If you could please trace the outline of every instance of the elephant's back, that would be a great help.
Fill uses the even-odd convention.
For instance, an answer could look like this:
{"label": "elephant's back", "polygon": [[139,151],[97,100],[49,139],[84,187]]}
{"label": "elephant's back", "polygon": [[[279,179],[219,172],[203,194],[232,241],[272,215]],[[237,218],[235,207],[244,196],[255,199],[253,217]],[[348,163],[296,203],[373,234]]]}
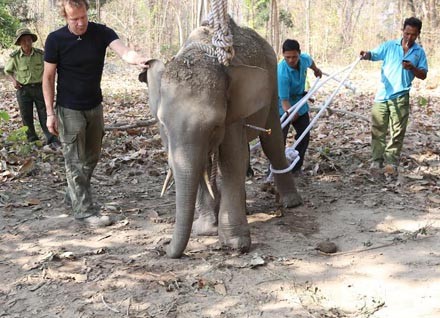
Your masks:
{"label": "elephant's back", "polygon": [[[261,67],[265,69],[276,69],[277,63],[277,57],[271,45],[262,37],[258,33],[252,29],[245,27],[238,26],[232,18],[230,18],[230,27],[233,38],[233,44],[235,55],[232,64],[243,64]],[[176,56],[177,57],[187,54],[188,48],[193,47],[195,43],[212,47],[213,29],[207,26],[202,26],[193,30]],[[191,54],[207,54],[199,49],[192,50],[191,48]]]}
{"label": "elephant's back", "polygon": [[273,49],[268,42],[255,31],[249,28],[238,26],[231,18],[231,26],[233,37],[233,43],[235,54],[235,59],[237,63],[261,67],[266,69],[270,69],[276,67],[277,63],[276,55]]}
{"label": "elephant's back", "polygon": [[196,47],[192,47],[188,49],[191,43],[206,43],[209,36],[206,32],[207,28],[199,28],[192,32],[192,37],[188,38],[188,39],[183,47],[173,59],[167,63],[163,76],[168,81],[179,83],[184,83],[195,92],[199,92],[207,87],[219,90],[223,89],[226,82],[226,73],[225,73],[222,65],[220,65],[215,57],[207,55],[204,51]]}

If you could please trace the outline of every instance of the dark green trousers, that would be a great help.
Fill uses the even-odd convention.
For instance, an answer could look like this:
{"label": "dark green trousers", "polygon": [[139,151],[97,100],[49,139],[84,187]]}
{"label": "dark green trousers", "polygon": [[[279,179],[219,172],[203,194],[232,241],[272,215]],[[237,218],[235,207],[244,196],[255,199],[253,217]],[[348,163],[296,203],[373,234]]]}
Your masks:
{"label": "dark green trousers", "polygon": [[[409,100],[409,94],[405,95],[389,101],[383,102],[377,102],[373,105],[372,114],[372,140],[371,144],[372,148],[372,157],[373,161],[387,164],[398,165],[408,122],[410,109]],[[387,136],[389,133],[388,139],[387,143]]]}
{"label": "dark green trousers", "polygon": [[39,122],[46,139],[47,144],[57,141],[57,138],[48,131],[46,124],[47,117],[45,104],[41,84],[30,84],[24,86],[16,91],[16,95],[19,106],[21,116],[23,125],[28,127],[26,133],[28,141],[33,142],[39,139],[37,134],[35,130],[34,121],[34,112],[33,108],[35,103],[38,116]]}
{"label": "dark green trousers", "polygon": [[71,203],[74,217],[78,219],[82,219],[96,214],[99,212],[93,204],[91,188],[91,177],[100,157],[102,144],[102,139],[104,135],[104,128],[103,109],[101,104],[99,106],[89,110],[84,111],[74,110],[57,106],[56,109],[58,120],[58,125],[63,154],[65,162],[67,185],[66,194],[66,200]]}

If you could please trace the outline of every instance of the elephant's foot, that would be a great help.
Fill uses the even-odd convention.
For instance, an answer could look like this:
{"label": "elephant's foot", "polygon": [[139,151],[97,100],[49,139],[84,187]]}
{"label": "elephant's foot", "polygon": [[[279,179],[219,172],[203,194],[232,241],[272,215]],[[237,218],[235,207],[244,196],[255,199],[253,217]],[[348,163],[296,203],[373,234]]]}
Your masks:
{"label": "elephant's foot", "polygon": [[243,253],[245,253],[249,251],[251,246],[251,240],[250,236],[241,236],[239,237],[235,237],[223,238],[225,237],[220,238],[220,243],[224,246],[234,250],[237,250]]}
{"label": "elephant's foot", "polygon": [[214,217],[210,217],[201,215],[198,219],[194,221],[192,230],[195,235],[202,236],[215,236],[218,234],[218,230],[217,223]]}
{"label": "elephant's foot", "polygon": [[284,207],[289,208],[295,207],[300,205],[303,203],[302,199],[297,190],[292,173],[285,173],[283,174],[274,174],[274,182],[280,195],[280,200]]}
{"label": "elephant's foot", "polygon": [[284,208],[291,208],[296,207],[302,204],[303,202],[302,198],[301,197],[298,192],[294,192],[292,193],[286,193],[282,195],[280,193],[280,200]]}
{"label": "elephant's foot", "polygon": [[247,252],[250,250],[251,244],[250,230],[247,224],[239,226],[237,226],[227,229],[223,228],[219,228],[219,241],[222,245],[232,249],[241,251],[242,252]]}

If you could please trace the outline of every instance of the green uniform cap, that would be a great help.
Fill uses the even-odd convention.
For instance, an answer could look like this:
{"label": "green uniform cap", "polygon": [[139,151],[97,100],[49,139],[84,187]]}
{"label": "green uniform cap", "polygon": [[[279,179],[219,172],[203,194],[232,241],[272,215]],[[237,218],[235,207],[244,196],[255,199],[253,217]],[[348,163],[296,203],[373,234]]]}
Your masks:
{"label": "green uniform cap", "polygon": [[37,35],[31,32],[30,29],[26,28],[20,28],[16,33],[15,45],[20,45],[19,42],[21,36],[26,35],[31,35],[33,43],[37,41]]}

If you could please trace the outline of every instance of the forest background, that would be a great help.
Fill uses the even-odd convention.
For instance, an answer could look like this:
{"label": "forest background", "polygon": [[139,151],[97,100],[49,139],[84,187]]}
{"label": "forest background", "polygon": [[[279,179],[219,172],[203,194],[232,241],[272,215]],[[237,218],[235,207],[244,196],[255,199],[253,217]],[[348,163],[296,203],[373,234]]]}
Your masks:
{"label": "forest background", "polygon": [[[175,192],[173,188],[160,197],[167,170],[167,154],[162,145],[158,128],[148,108],[145,85],[137,80],[139,69],[123,64],[109,49],[102,82],[106,129],[101,160],[92,179],[95,197],[105,214],[115,217],[117,223],[103,229],[89,229],[73,222],[63,201],[66,183],[63,156],[46,145],[28,145],[22,128],[13,85],[4,77],[1,69],[13,49],[16,29],[23,25],[31,28],[39,37],[36,47],[42,48],[48,33],[65,24],[56,8],[56,0],[0,0],[0,278],[0,317],[11,318],[62,317],[151,317],[162,318],[209,317],[288,318],[439,318],[440,312],[440,98],[438,2],[434,0],[405,1],[401,0],[228,0],[229,12],[236,22],[256,30],[271,43],[280,57],[280,44],[287,38],[298,38],[304,51],[310,53],[323,71],[333,71],[355,60],[361,49],[371,49],[383,41],[400,37],[403,20],[411,16],[422,18],[423,26],[420,41],[428,54],[429,72],[426,81],[415,80],[411,94],[412,108],[398,180],[391,180],[385,176],[373,176],[369,170],[371,105],[380,77],[380,63],[360,62],[349,78],[356,90],[341,89],[314,128],[302,176],[296,180],[305,204],[294,209],[283,209],[276,202],[275,189],[263,185],[268,163],[262,152],[251,155],[251,163],[256,176],[246,179],[246,205],[252,238],[252,252],[244,255],[220,249],[216,237],[192,237],[183,259],[176,261],[164,257],[163,245],[171,239],[175,217]],[[181,0],[102,0],[91,2],[89,19],[110,25],[126,43],[145,55],[164,60],[170,59],[190,32],[206,17],[211,1]],[[330,255],[321,253],[317,248],[320,243],[330,241],[336,244],[339,252]],[[314,109],[334,90],[334,83],[316,94]]]}
{"label": "forest background", "polygon": [[[440,39],[438,32],[440,3],[435,0],[393,0],[389,1],[377,0],[303,0],[299,1],[281,0],[229,0],[228,10],[237,23],[255,29],[272,44],[276,52],[280,54],[282,42],[287,38],[296,38],[302,45],[302,50],[309,53],[321,64],[341,64],[352,61],[361,49],[371,49],[386,40],[400,37],[403,20],[411,16],[419,17],[423,22],[423,29],[419,40],[426,50],[431,67],[437,64],[440,58],[440,52],[434,49],[439,46]],[[176,53],[190,32],[200,24],[210,10],[211,0],[96,0],[90,2],[91,7],[89,13],[90,20],[110,25],[128,45],[150,57],[168,59]],[[40,36],[35,46],[44,48],[44,42],[48,34],[65,23],[57,11],[56,0],[0,0],[0,39],[1,55],[0,66],[4,65],[7,53],[16,48],[13,44],[16,29],[23,25],[29,27]]]}

